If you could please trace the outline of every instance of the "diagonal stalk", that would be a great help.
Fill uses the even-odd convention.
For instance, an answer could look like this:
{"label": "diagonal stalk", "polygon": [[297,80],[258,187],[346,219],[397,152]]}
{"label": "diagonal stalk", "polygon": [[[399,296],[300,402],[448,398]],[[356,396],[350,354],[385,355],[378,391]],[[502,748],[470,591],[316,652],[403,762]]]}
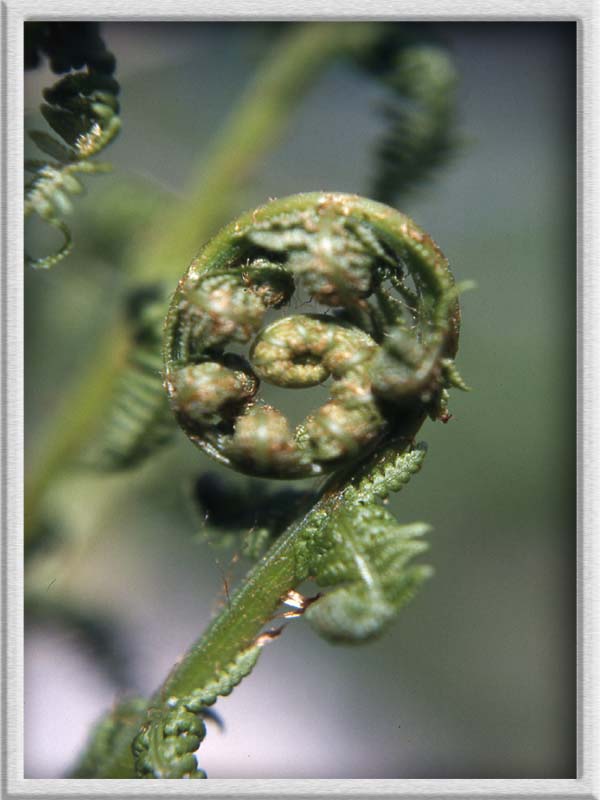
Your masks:
{"label": "diagonal stalk", "polygon": [[[168,708],[168,701],[173,697],[182,697],[207,684],[242,653],[255,644],[265,626],[272,622],[275,613],[288,592],[311,577],[310,570],[321,545],[324,531],[334,517],[347,489],[354,487],[379,464],[391,459],[410,449],[425,415],[418,411],[408,415],[401,431],[384,450],[372,453],[358,466],[354,465],[332,477],[323,488],[319,500],[298,520],[291,524],[247,575],[226,606],[212,622],[203,635],[173,669],[149,703],[147,719],[154,719]],[[139,717],[132,719],[127,735],[122,736],[118,747],[103,755],[95,764],[95,772],[84,777],[115,778],[136,778],[131,744],[143,719]]]}

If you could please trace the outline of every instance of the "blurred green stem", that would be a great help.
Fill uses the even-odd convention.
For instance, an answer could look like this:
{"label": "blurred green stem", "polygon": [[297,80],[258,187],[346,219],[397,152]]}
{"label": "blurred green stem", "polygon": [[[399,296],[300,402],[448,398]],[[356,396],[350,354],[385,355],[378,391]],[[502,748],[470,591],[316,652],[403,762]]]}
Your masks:
{"label": "blurred green stem", "polygon": [[147,241],[147,247],[142,248],[134,264],[134,276],[144,280],[178,278],[204,242],[229,218],[238,193],[260,161],[281,137],[299,103],[330,61],[338,56],[360,50],[368,46],[380,32],[378,24],[334,23],[304,24],[281,39],[256,74],[199,165],[191,170],[190,188],[182,202],[176,204],[161,222],[160,235]]}
{"label": "blurred green stem", "polygon": [[[288,591],[306,579],[307,558],[298,558],[299,545],[311,525],[322,525],[327,519],[327,507],[331,513],[333,501],[337,495],[330,494],[310,510],[307,515],[288,529],[251,571],[220,614],[215,618],[203,636],[193,645],[184,658],[171,672],[148,706],[148,718],[156,719],[156,715],[168,711],[163,707],[167,698],[185,696],[208,682],[243,651],[253,645],[265,625],[269,623]],[[128,725],[128,733],[121,736],[116,748],[93,755],[94,772],[81,775],[78,767],[71,777],[118,778],[137,778],[131,746],[142,720],[133,717]]]}
{"label": "blurred green stem", "polygon": [[55,413],[52,427],[44,443],[43,449],[27,471],[25,481],[24,524],[24,542],[26,557],[43,533],[40,517],[43,499],[48,487],[70,462],[90,433],[97,420],[97,416],[109,401],[112,393],[114,382],[126,358],[128,346],[127,335],[123,325],[117,322],[98,348],[96,356],[90,360],[87,367],[64,397],[60,407]]}
{"label": "blurred green stem", "polygon": [[[336,57],[368,47],[380,30],[378,23],[319,23],[298,26],[280,40],[261,66],[199,165],[191,169],[190,185],[185,199],[166,210],[154,229],[157,233],[149,238],[130,259],[129,271],[133,284],[177,278],[201,246],[218,227],[226,222],[237,199],[237,194],[260,159],[266,156],[283,132],[295,108],[328,63]],[[41,451],[32,461],[25,487],[25,545],[27,554],[41,533],[40,516],[44,496],[51,483],[77,455],[95,430],[112,395],[115,381],[127,352],[129,342],[124,324],[116,324],[107,333],[89,367],[66,392],[55,415],[55,423]]]}

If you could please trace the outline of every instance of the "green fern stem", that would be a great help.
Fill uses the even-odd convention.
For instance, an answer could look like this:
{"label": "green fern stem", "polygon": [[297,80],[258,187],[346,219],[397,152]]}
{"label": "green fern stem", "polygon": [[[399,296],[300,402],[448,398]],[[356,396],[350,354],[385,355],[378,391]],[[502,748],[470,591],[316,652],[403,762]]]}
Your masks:
{"label": "green fern stem", "polygon": [[[279,536],[196,645],[174,669],[150,704],[137,735],[131,730],[133,761],[127,759],[124,734],[120,753],[98,751],[96,771],[86,772],[87,777],[125,777],[134,762],[136,776],[148,778],[203,778],[194,754],[205,735],[202,713],[222,695],[227,695],[253,669],[263,647],[276,633],[263,630],[293,589],[310,577],[328,592],[301,609],[318,633],[333,641],[363,642],[380,634],[431,571],[426,567],[408,563],[426,547],[418,538],[427,528],[421,523],[400,527],[380,502],[402,487],[421,466],[426,450],[413,442],[426,417],[445,420],[449,387],[465,388],[455,365],[460,318],[456,287],[446,259],[431,238],[408,217],[382,204],[353,195],[319,192],[275,200],[235,220],[208,243],[179,282],[166,322],[164,343],[165,383],[173,411],[191,442],[218,461],[243,473],[284,479],[332,473],[315,503]],[[297,389],[320,384],[332,376],[330,399],[292,432],[283,414],[259,397],[260,382]],[[294,292],[303,290],[330,313],[316,315],[292,314],[265,325],[265,316],[291,303]],[[250,347],[247,359],[237,351],[241,343]],[[84,762],[92,765],[93,742]]]}
{"label": "green fern stem", "polygon": [[[221,463],[247,474],[278,478],[312,477],[327,474],[375,448],[395,433],[397,421],[415,397],[435,419],[442,412],[449,372],[442,360],[452,361],[457,348],[459,320],[457,293],[446,259],[430,237],[405,215],[377,202],[353,195],[323,192],[302,194],[274,201],[238,219],[215,236],[192,263],[173,297],[165,331],[165,383],[173,410],[191,441]],[[332,381],[330,400],[291,432],[283,414],[259,397],[260,382],[297,389],[321,384],[331,375]],[[266,315],[289,304],[297,291],[306,293],[326,313],[288,316],[263,327]],[[249,360],[229,352],[230,345],[249,344]]]}
{"label": "green fern stem", "polygon": [[[124,703],[130,715],[124,719],[118,708],[101,721],[72,777],[85,778],[161,778],[206,777],[191,760],[179,764],[179,758],[164,759],[165,728],[174,707],[180,714],[182,704],[194,707],[194,698],[200,696],[201,704],[195,711],[213,704],[219,695],[228,694],[254,667],[263,647],[278,634],[278,628],[262,631],[275,622],[274,616],[289,592],[314,575],[315,566],[326,540],[325,531],[349,497],[359,491],[365,503],[374,488],[364,479],[375,472],[384,476],[386,466],[394,465],[411,446],[424,418],[423,412],[416,412],[405,419],[402,435],[361,465],[351,467],[330,479],[314,506],[288,528],[250,572],[203,635],[174,668],[154,697],[146,705],[139,699],[135,715],[130,712],[131,700]],[[140,753],[139,741],[145,735],[149,751]],[[427,577],[427,568],[422,567],[422,578]],[[388,486],[378,491],[386,493],[392,489]]]}
{"label": "green fern stem", "polygon": [[317,554],[324,541],[324,531],[351,494],[365,490],[365,477],[398,459],[412,447],[416,435],[426,416],[417,412],[404,421],[403,432],[384,450],[370,456],[363,464],[355,465],[330,479],[319,499],[305,515],[288,527],[258,564],[251,570],[238,590],[233,593],[227,605],[164,683],[160,692],[161,698],[191,694],[197,687],[208,684],[222,668],[234,662],[239,653],[253,646],[263,627],[273,621],[273,616],[290,590],[312,577]]}

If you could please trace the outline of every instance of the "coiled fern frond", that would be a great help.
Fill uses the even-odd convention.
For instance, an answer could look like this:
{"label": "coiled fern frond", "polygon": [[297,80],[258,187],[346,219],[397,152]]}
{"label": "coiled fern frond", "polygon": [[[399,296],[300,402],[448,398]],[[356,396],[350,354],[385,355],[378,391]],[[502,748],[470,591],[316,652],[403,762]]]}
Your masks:
{"label": "coiled fern frond", "polygon": [[[440,415],[447,381],[442,359],[452,362],[455,346],[457,315],[456,291],[443,271],[433,266],[442,259],[431,239],[406,218],[388,208],[356,196],[317,192],[272,202],[225,229],[206,246],[177,288],[165,329],[165,383],[174,412],[192,442],[220,462],[248,474],[281,479],[316,476],[331,472],[373,450],[397,429],[398,409],[411,409],[417,400],[420,409],[435,418]],[[316,386],[332,378],[330,399],[292,431],[282,413],[258,395],[261,383],[294,389]],[[266,314],[289,304],[295,292],[304,289],[326,313],[292,315],[264,325]],[[248,360],[230,349],[240,344],[250,345]]]}
{"label": "coiled fern frond", "polygon": [[[426,450],[411,443],[425,417],[442,418],[446,411],[447,390],[459,380],[455,365],[459,320],[457,293],[445,259],[433,241],[406,216],[365,198],[334,193],[315,193],[276,200],[235,221],[207,244],[180,282],[173,298],[165,329],[165,383],[173,410],[191,442],[223,464],[243,473],[274,478],[297,478],[334,473],[315,505],[282,534],[250,575],[247,582],[260,582],[269,563],[277,574],[286,547],[290,563],[285,571],[287,590],[309,577],[330,590],[301,609],[320,634],[334,641],[368,641],[381,633],[430,572],[429,568],[408,563],[425,548],[420,539],[427,525],[400,526],[379,502],[404,485],[421,466]],[[189,694],[192,661],[198,660],[203,640],[163,688],[160,711],[151,710],[133,749],[139,777],[202,777],[193,753],[204,735],[197,715],[218,691],[211,689],[221,681],[228,691],[246,672],[233,667],[217,679],[204,675]],[[330,398],[292,430],[285,416],[259,393],[264,384],[297,390],[318,385],[331,378]],[[304,289],[322,313],[272,317]],[[259,636],[245,642],[236,657],[258,656]],[[242,606],[243,589],[232,599],[229,613],[253,614]],[[219,619],[205,638],[209,650],[214,645]]]}
{"label": "coiled fern frond", "polygon": [[206,778],[206,773],[198,767],[195,753],[206,734],[203,718],[219,697],[229,695],[242,679],[250,674],[259,657],[263,642],[259,641],[252,646],[244,650],[230,663],[222,667],[210,682],[183,697],[173,695],[166,698],[166,713],[162,704],[155,708],[151,705],[147,714],[147,719],[132,744],[132,750],[136,765],[137,778]]}
{"label": "coiled fern frond", "polygon": [[72,210],[69,196],[84,191],[78,176],[108,171],[111,166],[89,160],[107,146],[120,130],[118,95],[120,86],[114,77],[115,60],[100,37],[98,23],[27,23],[26,28],[26,66],[37,66],[41,54],[47,55],[54,72],[70,72],[43,93],[45,102],[39,107],[48,124],[60,139],[41,131],[30,131],[29,135],[39,149],[52,159],[26,161],[25,169],[33,174],[25,187],[24,213],[26,217],[35,214],[62,233],[63,243],[55,253],[36,259],[26,254],[25,261],[33,267],[47,269],[62,260],[72,249],[71,232],[61,217]]}

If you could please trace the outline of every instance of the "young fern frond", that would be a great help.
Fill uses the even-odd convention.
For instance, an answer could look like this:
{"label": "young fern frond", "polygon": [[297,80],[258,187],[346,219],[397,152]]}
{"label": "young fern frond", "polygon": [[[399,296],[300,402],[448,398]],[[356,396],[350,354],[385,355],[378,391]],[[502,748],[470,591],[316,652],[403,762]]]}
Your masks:
{"label": "young fern frond", "polygon": [[[426,524],[400,526],[379,502],[402,487],[421,466],[426,448],[413,442],[425,418],[445,419],[448,389],[459,381],[454,367],[460,320],[457,292],[446,259],[430,237],[405,215],[378,203],[353,195],[314,193],[275,200],[233,222],[206,245],[180,281],[171,302],[164,335],[165,384],[173,412],[192,443],[223,464],[248,475],[283,479],[330,475],[315,501],[280,533],[203,636],[175,668],[152,700],[129,754],[129,766],[123,753],[109,756],[119,766],[118,777],[202,778],[195,751],[206,734],[202,717],[218,697],[229,693],[252,669],[264,645],[282,631],[267,629],[282,602],[293,604],[292,617],[304,613],[320,634],[335,641],[362,642],[381,634],[431,570],[409,562],[426,548],[421,540]],[[282,412],[260,397],[261,383],[296,389],[319,385],[331,377],[330,398],[293,430]],[[304,288],[325,313],[283,316],[264,324]],[[327,590],[324,595],[304,601],[295,589],[310,577]],[[102,758],[96,775],[109,776]],[[236,523],[236,509],[220,522]]]}
{"label": "young fern frond", "polygon": [[388,54],[383,64],[378,63],[374,71],[390,91],[390,98],[384,105],[382,110],[386,123],[386,128],[377,147],[377,168],[372,187],[373,196],[385,203],[393,203],[420,186],[441,166],[454,156],[460,144],[456,122],[456,101],[457,73],[447,49],[438,44],[403,41],[401,37],[396,44],[390,41]]}
{"label": "young fern frond", "polygon": [[[458,306],[454,286],[446,286],[442,271],[432,268],[438,257],[432,240],[401,215],[390,221],[391,209],[355,196],[323,193],[296,196],[271,203],[225,229],[207,245],[182,279],[174,296],[165,332],[165,383],[173,410],[192,442],[225,465],[247,474],[276,478],[307,477],[328,474],[372,450],[395,430],[396,407],[411,407],[417,397],[421,408],[434,417],[438,413],[443,380],[440,359],[451,359],[458,321],[449,327],[447,321]],[[317,385],[332,377],[331,399],[292,431],[283,414],[258,396],[260,382],[296,389]],[[263,328],[265,314],[288,304],[298,288],[306,289],[314,301],[333,314],[299,314],[277,320]],[[392,274],[419,300],[414,306],[395,298]],[[248,360],[227,350],[233,344],[251,343]],[[388,302],[383,314],[381,297],[397,300],[396,306]]]}
{"label": "young fern frond", "polygon": [[206,773],[198,767],[195,753],[206,734],[203,718],[207,708],[215,703],[218,697],[229,695],[242,679],[250,674],[259,657],[264,641],[259,639],[255,644],[239,653],[232,662],[219,670],[214,678],[184,697],[169,696],[157,709],[150,705],[147,715],[147,720],[134,740],[132,746],[138,778],[206,778]]}
{"label": "young fern frond", "polygon": [[64,142],[42,131],[30,131],[29,135],[39,149],[53,160],[28,160],[24,167],[34,175],[25,187],[24,217],[35,214],[62,233],[62,246],[53,254],[38,259],[25,254],[26,263],[34,267],[46,269],[61,261],[72,250],[72,238],[68,227],[60,217],[73,209],[68,196],[84,191],[78,175],[106,172],[111,166],[90,161],[112,141],[120,129],[118,96],[120,86],[113,76],[115,65],[115,58],[106,48],[95,23],[27,23],[26,28],[26,66],[37,66],[41,53],[48,55],[53,71],[70,73],[44,92],[45,102],[39,107],[48,124]]}
{"label": "young fern frond", "polygon": [[87,464],[97,469],[115,471],[132,468],[171,440],[176,429],[172,415],[169,410],[162,384],[162,360],[160,356],[165,297],[164,288],[158,285],[141,288],[129,294],[127,302],[127,325],[131,342],[124,367],[120,374],[113,400],[107,411],[101,432],[85,459]]}
{"label": "young fern frond", "polygon": [[377,637],[395,618],[400,610],[412,597],[422,582],[433,573],[427,565],[408,566],[407,562],[427,549],[428,545],[418,539],[431,528],[423,522],[400,526],[385,509],[374,504],[340,512],[335,524],[324,534],[332,540],[331,550],[319,565],[315,578],[319,586],[335,587],[306,610],[306,619],[320,635],[333,642],[360,643]]}
{"label": "young fern frond", "polygon": [[322,548],[313,565],[314,578],[319,586],[331,589],[324,597],[309,605],[306,611],[306,618],[319,634],[334,642],[362,642],[377,637],[396,616],[401,607],[411,598],[421,583],[432,574],[431,568],[423,565],[408,566],[408,562],[429,547],[420,538],[431,529],[425,524],[399,525],[391,514],[375,500],[386,498],[389,492],[399,490],[421,466],[427,449],[421,445],[372,471],[357,487],[349,486],[340,505],[323,532]]}

